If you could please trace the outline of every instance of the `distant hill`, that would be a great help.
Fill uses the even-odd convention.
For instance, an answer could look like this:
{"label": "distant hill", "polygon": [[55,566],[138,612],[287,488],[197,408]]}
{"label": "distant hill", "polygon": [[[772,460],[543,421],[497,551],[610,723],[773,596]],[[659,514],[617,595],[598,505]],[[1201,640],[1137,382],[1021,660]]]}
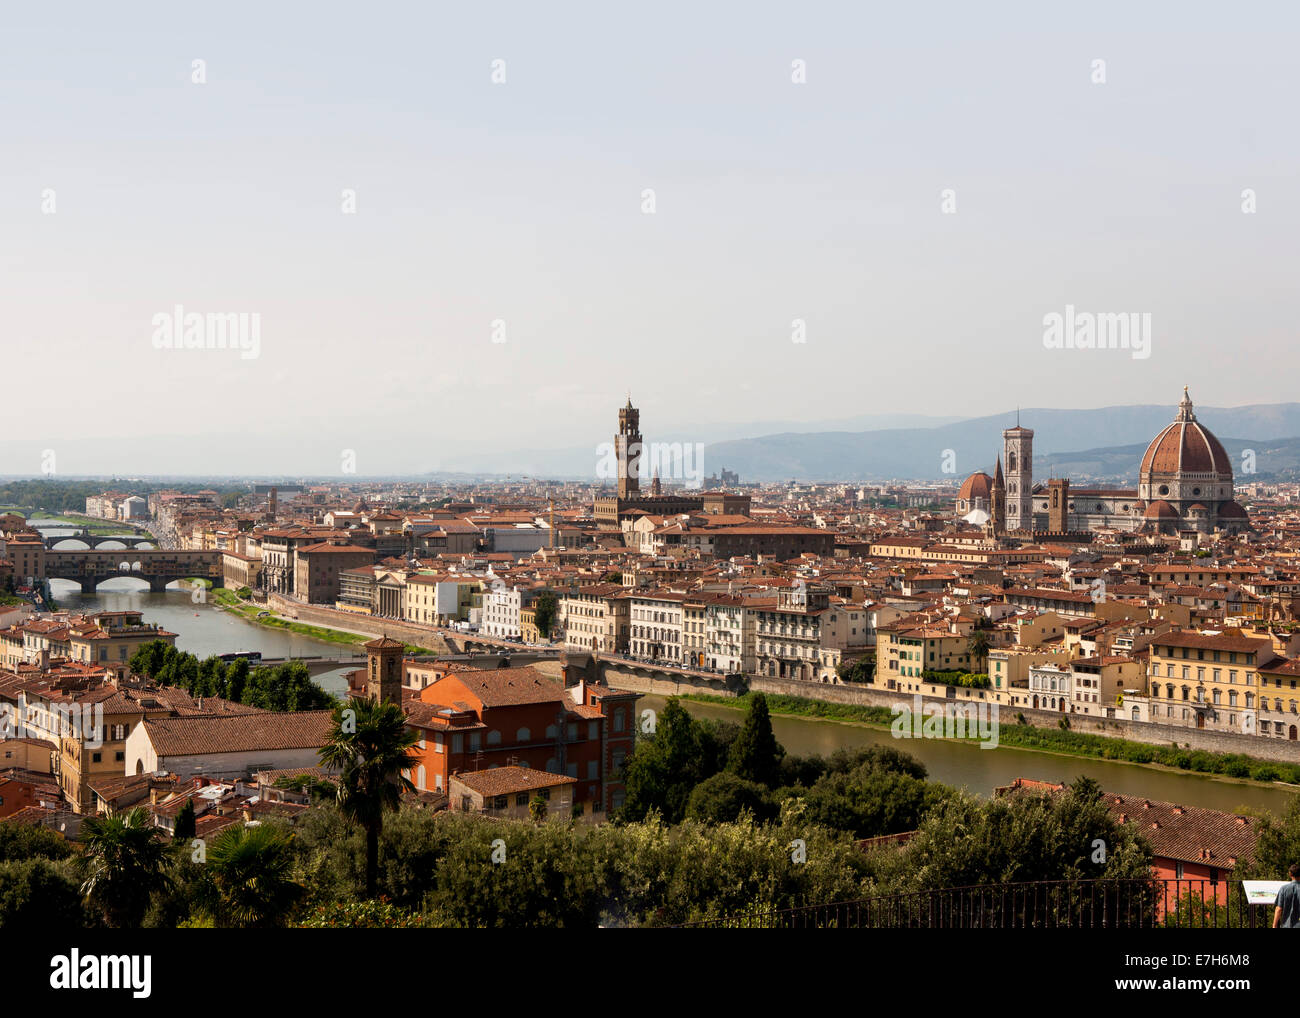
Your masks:
{"label": "distant hill", "polygon": [[[708,444],[703,461],[708,473],[723,467],[738,472],[743,481],[935,479],[963,477],[976,470],[991,471],[1001,447],[1001,431],[1017,422],[1014,411],[933,427],[851,432],[785,433]],[[1020,410],[1020,422],[1035,431],[1035,476],[1085,474],[1095,477],[1135,478],[1140,458],[1150,440],[1175,417],[1174,405],[1137,405],[1084,410],[1033,408]],[[1223,441],[1239,469],[1241,449],[1255,448],[1259,475],[1300,468],[1295,436],[1300,436],[1300,402],[1227,408],[1196,407],[1197,418]],[[955,474],[944,475],[946,450],[954,452]],[[1228,441],[1231,435],[1250,437]]]}
{"label": "distant hill", "polygon": [[[1141,459],[1147,447],[1147,442],[1138,445],[1104,448],[1061,454],[1051,457],[1052,472],[1071,479],[1112,480],[1135,484]],[[1244,449],[1253,449],[1255,464],[1254,476],[1259,479],[1294,476],[1300,472],[1300,437],[1259,441],[1219,437],[1233,464],[1235,479],[1240,482],[1247,478],[1242,470]]]}

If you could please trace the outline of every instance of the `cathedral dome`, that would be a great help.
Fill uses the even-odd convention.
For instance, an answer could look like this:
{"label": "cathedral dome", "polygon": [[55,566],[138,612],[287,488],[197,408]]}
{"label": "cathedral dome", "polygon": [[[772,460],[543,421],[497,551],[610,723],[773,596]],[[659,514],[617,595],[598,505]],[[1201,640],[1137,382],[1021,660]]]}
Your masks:
{"label": "cathedral dome", "polygon": [[1178,417],[1155,437],[1149,445],[1141,462],[1140,474],[1231,474],[1231,464],[1225,449],[1216,437],[1195,419],[1190,399],[1185,396]]}
{"label": "cathedral dome", "polygon": [[962,485],[957,498],[968,502],[977,499],[983,499],[987,500],[990,496],[991,488],[993,481],[990,476],[982,472],[976,472],[969,476]]}

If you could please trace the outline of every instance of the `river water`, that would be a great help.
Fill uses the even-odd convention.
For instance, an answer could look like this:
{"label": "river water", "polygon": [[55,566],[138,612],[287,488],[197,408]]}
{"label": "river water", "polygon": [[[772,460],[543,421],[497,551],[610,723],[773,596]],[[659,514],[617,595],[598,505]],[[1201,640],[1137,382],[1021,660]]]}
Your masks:
{"label": "river water", "polygon": [[[51,580],[51,592],[61,610],[80,612],[136,610],[144,612],[144,620],[177,634],[176,647],[202,658],[210,655],[258,650],[266,658],[313,656],[335,657],[357,653],[354,648],[252,623],[207,603],[193,603],[189,590],[170,589],[160,593],[151,593],[143,581],[125,578],[105,581],[94,594],[81,594],[73,583]],[[314,676],[316,683],[337,696],[345,693],[347,667]]]}
{"label": "river water", "polygon": [[[837,749],[887,744],[910,754],[927,766],[929,779],[967,790],[974,795],[990,798],[995,787],[1011,784],[1017,777],[1068,783],[1081,774],[1094,778],[1105,791],[1230,812],[1240,812],[1245,808],[1264,809],[1281,816],[1296,793],[1282,786],[1250,783],[1115,762],[1055,755],[1011,747],[984,749],[973,743],[932,739],[895,739],[889,730],[848,723],[773,715],[772,724],[777,739],[788,753],[829,755]],[[681,701],[690,714],[696,717],[740,721],[743,711],[717,704]],[[660,696],[644,696],[638,703],[638,711],[646,707],[660,712],[667,700]]]}

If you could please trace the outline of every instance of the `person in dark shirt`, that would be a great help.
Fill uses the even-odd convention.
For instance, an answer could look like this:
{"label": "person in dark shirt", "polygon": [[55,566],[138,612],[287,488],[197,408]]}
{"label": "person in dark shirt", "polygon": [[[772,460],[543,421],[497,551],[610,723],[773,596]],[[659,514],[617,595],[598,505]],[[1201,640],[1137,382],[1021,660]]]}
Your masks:
{"label": "person in dark shirt", "polygon": [[1289,869],[1290,882],[1284,885],[1279,891],[1275,901],[1275,910],[1272,928],[1300,928],[1300,864],[1292,864]]}

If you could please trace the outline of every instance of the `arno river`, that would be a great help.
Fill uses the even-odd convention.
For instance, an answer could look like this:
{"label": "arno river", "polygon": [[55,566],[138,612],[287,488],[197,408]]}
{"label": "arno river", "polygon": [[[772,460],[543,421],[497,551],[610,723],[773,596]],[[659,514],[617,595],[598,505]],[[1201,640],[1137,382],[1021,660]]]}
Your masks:
{"label": "arno river", "polygon": [[[1082,773],[1094,778],[1107,791],[1227,811],[1250,807],[1282,814],[1295,793],[1283,787],[1232,781],[1108,761],[1054,755],[1007,747],[985,750],[976,745],[929,739],[895,740],[888,730],[815,719],[772,717],[775,735],[788,752],[828,755],[838,748],[890,744],[918,758],[927,767],[930,779],[965,788],[974,794],[988,798],[996,786],[1010,784],[1017,776],[1052,781],[1071,781]],[[137,589],[139,580],[110,580],[94,594],[80,594],[72,584],[54,580],[52,593],[62,610],[83,611],[141,609],[146,620],[178,634],[177,647],[201,657],[217,653],[259,651],[268,658],[303,656],[338,656],[354,653],[352,648],[252,624],[207,604],[194,604],[188,591],[174,590],[156,594]],[[743,715],[737,710],[718,705],[686,702],[687,709],[695,716],[739,721]],[[344,668],[318,677],[317,682],[337,695],[345,689]],[[638,704],[661,712],[666,699],[647,695]]]}
{"label": "arno river", "polygon": [[[256,625],[207,604],[193,604],[190,591],[174,590],[158,593],[133,589],[140,581],[113,580],[101,585],[97,594],[80,594],[72,583],[52,580],[52,593],[60,609],[78,612],[141,610],[147,623],[155,623],[177,634],[176,647],[202,658],[215,654],[257,650],[266,658],[305,656],[338,657],[364,653],[350,646],[322,641],[289,632]],[[315,682],[337,695],[346,689],[345,668],[317,676]]]}
{"label": "arno river", "polygon": [[[772,716],[774,734],[788,753],[829,755],[838,748],[889,745],[914,756],[927,767],[929,779],[967,789],[976,796],[991,797],[994,787],[1011,784],[1017,776],[1057,782],[1072,781],[1080,774],[1094,778],[1105,791],[1233,812],[1249,807],[1268,810],[1280,816],[1295,793],[1282,786],[1233,781],[1109,761],[1055,755],[1008,747],[981,749],[978,745],[932,739],[895,739],[888,730],[825,720]],[[720,705],[682,701],[687,710],[695,717],[741,721],[743,712]],[[659,713],[666,702],[663,696],[647,696],[638,701],[638,710],[649,708]]]}

